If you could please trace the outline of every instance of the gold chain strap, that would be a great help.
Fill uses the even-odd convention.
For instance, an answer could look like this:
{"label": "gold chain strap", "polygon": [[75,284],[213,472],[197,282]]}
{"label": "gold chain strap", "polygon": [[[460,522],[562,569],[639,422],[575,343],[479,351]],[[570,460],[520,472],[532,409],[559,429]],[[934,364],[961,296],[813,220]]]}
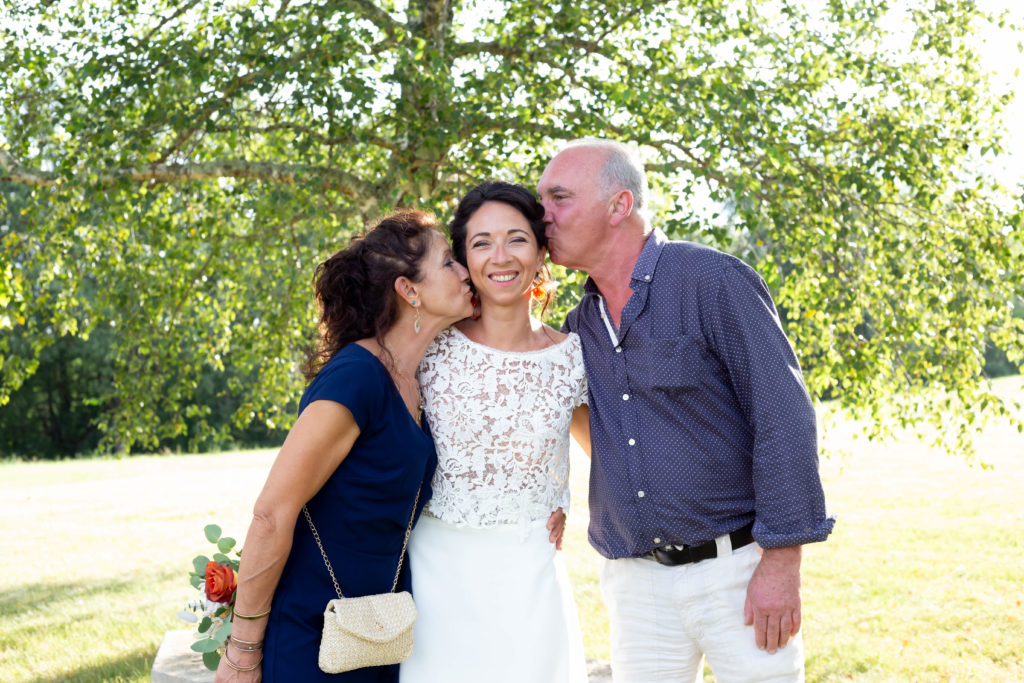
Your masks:
{"label": "gold chain strap", "polygon": [[[303,512],[311,529],[314,538],[318,546],[339,598],[344,598],[338,582],[336,578],[316,528],[307,507],[303,505]],[[422,482],[421,487],[417,492],[408,526],[405,532],[401,553],[399,559],[395,577],[391,590],[392,593],[396,590],[412,528],[418,503],[422,489]]]}

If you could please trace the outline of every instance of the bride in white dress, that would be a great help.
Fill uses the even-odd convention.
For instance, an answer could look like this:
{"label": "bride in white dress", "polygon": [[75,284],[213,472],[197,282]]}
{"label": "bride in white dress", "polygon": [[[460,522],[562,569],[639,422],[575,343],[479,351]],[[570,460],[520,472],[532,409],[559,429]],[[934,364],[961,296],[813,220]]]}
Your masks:
{"label": "bride in white dress", "polygon": [[537,286],[545,270],[543,210],[526,187],[491,181],[472,190],[460,203],[451,226],[454,255],[468,268],[480,302],[480,318],[465,321],[437,336],[418,369],[425,409],[439,455],[432,498],[412,534],[409,549],[417,616],[412,657],[400,666],[401,682],[585,683],[586,675],[581,637],[568,576],[556,552],[569,502],[569,431],[589,451],[589,429],[583,361],[578,335],[562,334],[531,316],[531,300],[545,296]]}

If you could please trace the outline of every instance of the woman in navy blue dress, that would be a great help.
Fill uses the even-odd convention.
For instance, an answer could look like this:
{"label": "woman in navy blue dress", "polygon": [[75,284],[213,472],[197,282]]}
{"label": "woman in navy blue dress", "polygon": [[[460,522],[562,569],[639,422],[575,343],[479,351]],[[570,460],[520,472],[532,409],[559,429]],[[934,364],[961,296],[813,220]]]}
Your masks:
{"label": "woman in navy blue dress", "polygon": [[[318,267],[315,280],[316,297],[320,307],[322,339],[304,369],[310,382],[299,405],[299,416],[274,463],[258,499],[243,548],[231,638],[217,672],[216,681],[397,681],[398,666],[372,667],[339,674],[323,674],[317,666],[325,603],[338,596],[301,508],[306,504],[345,596],[354,597],[391,591],[415,497],[420,492],[420,508],[429,498],[436,457],[428,425],[421,423],[421,398],[414,373],[429,344],[442,329],[472,313],[467,270],[454,260],[431,215],[407,210],[388,217]],[[410,578],[405,562],[399,588],[409,590]]]}

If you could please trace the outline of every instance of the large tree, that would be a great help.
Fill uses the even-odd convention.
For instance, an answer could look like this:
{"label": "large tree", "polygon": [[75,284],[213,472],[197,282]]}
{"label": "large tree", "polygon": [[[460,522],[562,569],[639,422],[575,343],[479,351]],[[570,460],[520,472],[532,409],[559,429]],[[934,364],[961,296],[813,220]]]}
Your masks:
{"label": "large tree", "polygon": [[[953,441],[981,416],[1006,413],[1007,405],[990,396],[980,369],[988,339],[1021,361],[1024,326],[1011,315],[1013,301],[1023,295],[1021,201],[982,173],[984,158],[999,154],[1002,97],[991,94],[968,37],[989,26],[970,1],[932,0],[894,11],[885,0],[774,0],[576,0],[558,3],[481,0],[276,0],[82,0],[71,4],[37,1],[0,8],[0,180],[6,214],[0,232],[0,402],[33,371],[39,351],[57,337],[112,326],[114,379],[97,404],[110,406],[99,422],[109,444],[147,443],[182,432],[186,415],[196,415],[195,386],[204,368],[240,368],[238,419],[288,424],[284,410],[302,384],[294,369],[316,323],[308,285],[314,264],[378,214],[401,205],[433,209],[443,217],[460,194],[480,179],[498,176],[532,184],[558,142],[587,134],[636,141],[644,151],[655,192],[656,223],[673,235],[729,249],[758,267],[776,294],[814,396],[835,396],[881,425],[911,421],[946,407],[946,435]],[[563,281],[561,304],[570,304],[581,278],[570,272]],[[8,344],[8,329],[27,343]]]}

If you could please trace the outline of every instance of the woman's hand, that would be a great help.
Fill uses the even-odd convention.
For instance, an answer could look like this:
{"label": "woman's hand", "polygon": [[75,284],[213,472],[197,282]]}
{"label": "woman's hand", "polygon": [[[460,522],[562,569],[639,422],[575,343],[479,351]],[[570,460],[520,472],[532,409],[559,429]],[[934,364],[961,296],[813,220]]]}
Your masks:
{"label": "woman's hand", "polygon": [[262,661],[262,651],[250,652],[240,652],[235,648],[229,645],[226,652],[222,656],[215,675],[214,683],[259,683],[262,677],[260,664],[250,671],[237,671],[229,665],[227,658],[231,657],[230,662],[241,668],[247,668]]}
{"label": "woman's hand", "polygon": [[546,525],[546,529],[550,530],[549,541],[554,544],[557,550],[562,550],[562,540],[565,528],[566,520],[566,516],[562,508],[558,507],[551,515]]}

